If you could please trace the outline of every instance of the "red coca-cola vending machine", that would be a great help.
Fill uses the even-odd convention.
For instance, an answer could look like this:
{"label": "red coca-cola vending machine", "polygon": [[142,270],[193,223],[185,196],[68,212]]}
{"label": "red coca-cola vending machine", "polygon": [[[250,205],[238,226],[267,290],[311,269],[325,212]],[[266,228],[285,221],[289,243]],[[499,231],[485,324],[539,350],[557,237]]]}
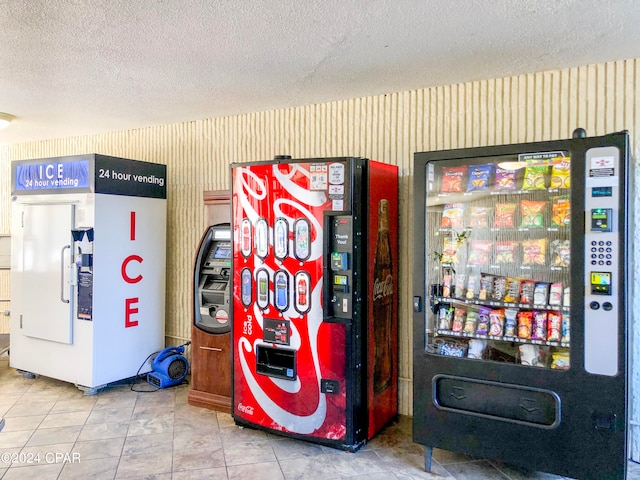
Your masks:
{"label": "red coca-cola vending machine", "polygon": [[232,317],[233,381],[232,413],[236,423],[351,451],[360,447],[397,414],[397,268],[398,190],[397,167],[366,159],[345,157],[292,160],[288,157],[277,157],[273,160],[232,165],[233,295]]}

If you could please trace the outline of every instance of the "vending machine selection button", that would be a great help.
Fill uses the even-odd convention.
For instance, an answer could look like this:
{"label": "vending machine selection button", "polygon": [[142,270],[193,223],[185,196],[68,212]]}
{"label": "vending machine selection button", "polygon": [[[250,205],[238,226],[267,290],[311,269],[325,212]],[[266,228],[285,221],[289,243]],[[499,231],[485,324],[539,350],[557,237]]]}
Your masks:
{"label": "vending machine selection button", "polygon": [[589,307],[593,310],[597,310],[601,307],[600,306],[599,302],[593,301],[589,304]]}
{"label": "vending machine selection button", "polygon": [[602,305],[603,309],[606,311],[611,311],[613,309],[613,305],[609,302],[604,302]]}

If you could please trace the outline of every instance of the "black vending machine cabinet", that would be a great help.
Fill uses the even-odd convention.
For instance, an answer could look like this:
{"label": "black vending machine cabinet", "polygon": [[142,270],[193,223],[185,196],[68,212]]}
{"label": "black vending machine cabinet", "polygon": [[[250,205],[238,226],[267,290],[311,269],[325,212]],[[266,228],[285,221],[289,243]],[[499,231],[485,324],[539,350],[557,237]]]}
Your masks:
{"label": "black vending machine cabinet", "polygon": [[627,199],[628,132],[586,138],[580,128],[567,140],[419,153],[414,157],[415,226],[414,309],[414,441],[426,446],[426,466],[429,470],[433,447],[501,461],[507,464],[576,478],[625,479],[627,456]]}

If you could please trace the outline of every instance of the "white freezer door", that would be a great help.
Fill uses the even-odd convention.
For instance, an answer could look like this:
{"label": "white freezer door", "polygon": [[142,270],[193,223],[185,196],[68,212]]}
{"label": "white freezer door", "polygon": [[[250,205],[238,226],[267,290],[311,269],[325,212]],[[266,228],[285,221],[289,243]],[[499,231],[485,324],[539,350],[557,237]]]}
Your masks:
{"label": "white freezer door", "polygon": [[43,204],[39,205],[25,205],[23,212],[23,252],[22,299],[23,309],[21,322],[23,335],[68,344],[72,344],[72,321],[74,300],[71,284],[71,270],[70,265],[73,260],[71,229],[72,229],[74,209],[72,204]]}

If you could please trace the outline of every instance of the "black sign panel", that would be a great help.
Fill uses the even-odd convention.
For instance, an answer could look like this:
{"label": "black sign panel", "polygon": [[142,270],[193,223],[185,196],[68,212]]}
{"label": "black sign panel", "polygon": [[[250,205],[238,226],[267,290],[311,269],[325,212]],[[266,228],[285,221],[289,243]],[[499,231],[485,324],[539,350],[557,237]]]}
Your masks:
{"label": "black sign panel", "polygon": [[95,192],[98,193],[142,197],[159,198],[166,199],[166,165],[152,163],[106,156],[96,155],[95,162]]}

